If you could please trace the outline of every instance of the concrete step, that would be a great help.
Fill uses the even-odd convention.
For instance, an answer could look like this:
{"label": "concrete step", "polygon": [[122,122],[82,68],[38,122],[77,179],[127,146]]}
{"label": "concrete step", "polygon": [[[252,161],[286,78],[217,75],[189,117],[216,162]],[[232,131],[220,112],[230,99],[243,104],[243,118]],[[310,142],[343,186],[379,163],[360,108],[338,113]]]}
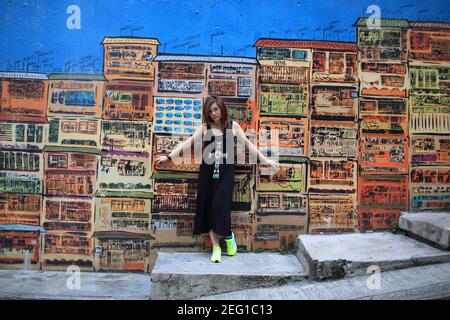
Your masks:
{"label": "concrete step", "polygon": [[81,272],[78,279],[74,273],[67,273],[63,271],[32,271],[10,270],[0,270],[0,299],[52,300],[150,300],[151,283],[149,274],[139,273],[114,273],[92,272]]}
{"label": "concrete step", "polygon": [[399,221],[399,228],[408,232],[409,235],[422,239],[431,244],[443,249],[450,249],[450,212],[420,212],[414,213],[402,212]]}
{"label": "concrete step", "polygon": [[450,252],[438,249],[416,240],[402,235],[389,232],[378,232],[374,233],[360,233],[329,235],[299,235],[299,248],[296,254],[308,273],[308,278],[314,280],[335,279],[366,274],[377,270],[381,271],[392,270],[427,264],[450,262]]}
{"label": "concrete step", "polygon": [[250,288],[284,285],[290,281],[299,281],[305,279],[307,275],[303,267],[295,255],[291,254],[267,253],[239,253],[235,256],[231,257],[222,254],[222,263],[210,263],[210,253],[169,253],[159,252],[156,262],[151,274],[151,294],[152,300],[181,299],[186,299]]}
{"label": "concrete step", "polygon": [[450,263],[444,263],[383,272],[379,274],[379,281],[374,279],[374,275],[367,275],[329,281],[314,282],[307,280],[290,283],[284,286],[269,288],[259,288],[242,290],[197,298],[197,300],[309,300],[385,300],[450,299]]}

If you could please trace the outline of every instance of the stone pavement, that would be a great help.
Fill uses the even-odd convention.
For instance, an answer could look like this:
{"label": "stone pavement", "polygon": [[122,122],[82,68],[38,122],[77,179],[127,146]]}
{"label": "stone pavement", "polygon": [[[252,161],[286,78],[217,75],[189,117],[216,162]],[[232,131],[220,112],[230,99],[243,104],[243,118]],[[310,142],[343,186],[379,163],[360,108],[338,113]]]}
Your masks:
{"label": "stone pavement", "polygon": [[159,252],[152,274],[130,273],[81,272],[79,286],[76,275],[60,271],[40,271],[0,270],[0,299],[141,299],[146,300],[175,299],[276,300],[329,299],[450,299],[450,250],[442,250],[403,235],[386,232],[375,233],[330,235],[303,235],[299,237],[299,249],[296,254],[264,253],[238,253],[235,257],[222,256],[222,262],[218,264],[210,263],[210,253],[175,253]]}
{"label": "stone pavement", "polygon": [[446,263],[382,272],[380,274],[379,289],[374,274],[332,281],[314,282],[307,280],[290,283],[288,285],[271,288],[262,288],[243,290],[198,298],[198,300],[338,300],[371,299],[375,300],[382,299],[388,300],[425,299],[450,299],[450,263]]}
{"label": "stone pavement", "polygon": [[[291,282],[286,285],[240,290],[196,298],[203,300],[273,300],[350,299],[450,299],[450,263],[444,263],[383,272],[380,273],[379,290],[376,282],[371,274],[338,280],[318,282],[307,280]],[[80,290],[68,290],[67,283],[70,275],[64,272],[50,271],[32,271],[0,270],[0,299],[12,299],[43,300],[47,299],[58,300],[149,300],[151,287],[150,275],[146,274],[114,273],[101,273],[85,272],[81,274]]]}
{"label": "stone pavement", "polygon": [[149,274],[125,273],[82,272],[81,271],[79,284],[72,274],[60,271],[32,271],[10,270],[0,270],[0,299],[21,299],[32,300],[36,299],[43,300],[110,300],[150,300],[151,283]]}
{"label": "stone pavement", "polygon": [[[450,263],[444,263],[383,272],[380,273],[379,290],[372,274],[330,281],[316,282],[308,280],[295,281],[282,286],[278,286],[240,290],[197,298],[201,300],[279,300],[366,299],[450,299]],[[67,300],[65,299],[80,300],[149,300],[151,286],[149,274],[111,273],[100,273],[84,272],[81,276],[80,290],[71,290],[67,288],[67,279],[71,276],[64,272],[48,271],[32,271],[0,270],[0,299],[24,299],[31,300],[38,299]]]}

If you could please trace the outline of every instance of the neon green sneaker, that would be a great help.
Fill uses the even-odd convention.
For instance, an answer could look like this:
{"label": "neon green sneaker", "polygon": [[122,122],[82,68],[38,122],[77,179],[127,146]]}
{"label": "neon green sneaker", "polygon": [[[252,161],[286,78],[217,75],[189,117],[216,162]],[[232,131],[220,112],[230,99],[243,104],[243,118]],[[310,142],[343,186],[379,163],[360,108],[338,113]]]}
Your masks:
{"label": "neon green sneaker", "polygon": [[227,247],[227,252],[229,256],[233,256],[236,254],[237,250],[237,245],[235,239],[234,233],[232,232],[231,236],[225,239],[225,240]]}
{"label": "neon green sneaker", "polygon": [[212,255],[210,261],[216,263],[220,263],[221,261],[221,250],[220,246],[214,246],[213,244],[213,250]]}

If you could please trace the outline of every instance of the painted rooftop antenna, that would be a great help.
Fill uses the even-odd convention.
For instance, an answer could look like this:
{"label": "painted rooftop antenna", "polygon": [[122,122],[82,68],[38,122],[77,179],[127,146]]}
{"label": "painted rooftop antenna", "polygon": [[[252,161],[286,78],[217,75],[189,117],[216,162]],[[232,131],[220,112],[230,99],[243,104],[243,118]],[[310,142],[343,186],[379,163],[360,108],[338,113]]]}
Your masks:
{"label": "painted rooftop antenna", "polygon": [[418,18],[419,22],[421,19],[422,21],[421,14],[429,12],[429,10],[427,9],[421,9],[423,10],[419,10],[418,13]]}
{"label": "painted rooftop antenna", "polygon": [[409,9],[414,7],[414,5],[412,4],[407,4],[400,7],[400,17],[404,16],[403,15],[403,10],[405,9]]}
{"label": "painted rooftop antenna", "polygon": [[200,34],[197,34],[190,36],[184,39],[186,40],[190,40],[198,38],[202,35]]}
{"label": "painted rooftop antenna", "polygon": [[29,59],[30,61],[32,57],[30,56],[26,57],[23,57],[22,60],[22,71],[25,71],[25,63],[29,61]]}
{"label": "painted rooftop antenna", "polygon": [[318,27],[314,29],[313,34],[313,38],[316,39],[316,33],[317,31],[321,31],[323,29],[320,27]]}
{"label": "painted rooftop antenna", "polygon": [[178,37],[175,38],[168,41],[163,44],[163,52],[166,53],[166,48],[167,44],[171,44],[178,41],[179,40]]}
{"label": "painted rooftop antenna", "polygon": [[217,36],[225,35],[225,32],[219,31],[221,32],[216,32],[211,34],[210,39],[210,53],[212,56],[213,52],[213,38]]}
{"label": "painted rooftop antenna", "polygon": [[144,29],[143,25],[142,27],[131,28],[130,32],[130,36],[133,36],[133,32],[135,31],[142,30]]}
{"label": "painted rooftop antenna", "polygon": [[333,31],[336,33],[337,33],[337,40],[340,41],[340,33],[345,32],[349,29],[346,28],[344,29],[338,29]]}
{"label": "painted rooftop antenna", "polygon": [[234,56],[236,56],[236,52],[237,52],[239,56],[240,52],[244,53],[248,48],[252,47],[252,45],[247,45],[245,46],[240,48],[236,50],[235,48],[234,51]]}
{"label": "painted rooftop antenna", "polygon": [[55,51],[42,52],[44,51],[35,51],[35,53],[37,56],[37,63],[38,69],[40,69],[40,65],[41,61],[40,62],[41,57],[47,56],[53,53]]}
{"label": "painted rooftop antenna", "polygon": [[199,43],[195,43],[190,45],[186,48],[188,48],[187,53],[189,54],[190,49],[200,46],[200,44]]}
{"label": "painted rooftop antenna", "polygon": [[288,34],[292,32],[292,29],[289,29],[285,31],[285,38],[288,38]]}
{"label": "painted rooftop antenna", "polygon": [[301,28],[300,28],[296,31],[298,31],[297,38],[300,39],[302,38],[305,33],[304,31],[308,30],[308,27],[303,27]]}
{"label": "painted rooftop antenna", "polygon": [[128,30],[131,29],[131,26],[123,26],[125,27],[121,27],[120,30],[120,35],[122,35],[122,33],[124,30]]}

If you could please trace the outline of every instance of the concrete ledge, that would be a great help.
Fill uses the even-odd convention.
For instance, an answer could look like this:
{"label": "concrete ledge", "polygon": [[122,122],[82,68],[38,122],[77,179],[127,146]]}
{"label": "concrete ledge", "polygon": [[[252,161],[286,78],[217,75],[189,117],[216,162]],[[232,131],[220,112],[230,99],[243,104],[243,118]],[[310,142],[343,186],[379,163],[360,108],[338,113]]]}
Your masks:
{"label": "concrete ledge", "polygon": [[167,253],[159,252],[155,265],[151,274],[152,286],[151,300],[159,300],[188,299],[202,296],[251,288],[283,285],[291,281],[298,281],[304,279],[307,275],[302,266],[295,255],[285,255],[274,253],[239,253],[232,258],[222,254],[222,263],[210,263],[210,253]]}
{"label": "concrete ledge", "polygon": [[450,262],[450,252],[441,250],[407,237],[389,232],[379,232],[375,233],[361,233],[330,235],[299,235],[299,248],[296,254],[308,273],[309,279],[314,280],[336,279],[367,274],[369,266],[377,266],[381,271],[392,270],[436,263]]}
{"label": "concrete ledge", "polygon": [[431,212],[409,213],[405,212],[401,214],[399,221],[399,228],[406,231],[413,236],[423,239],[440,248],[445,249],[450,249],[450,212]]}

